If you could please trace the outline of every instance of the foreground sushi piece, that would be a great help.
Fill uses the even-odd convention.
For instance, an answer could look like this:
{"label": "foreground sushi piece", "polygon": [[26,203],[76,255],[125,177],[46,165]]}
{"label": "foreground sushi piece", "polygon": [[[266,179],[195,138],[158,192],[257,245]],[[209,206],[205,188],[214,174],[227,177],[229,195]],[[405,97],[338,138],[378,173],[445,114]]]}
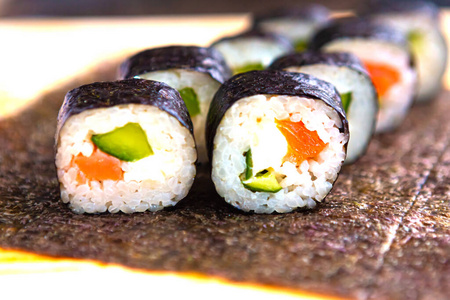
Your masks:
{"label": "foreground sushi piece", "polygon": [[185,105],[178,92],[163,83],[144,80],[131,79],[117,82],[100,82],[82,86],[68,92],[59,113],[56,140],[56,164],[62,199],[75,213],[123,212],[127,213],[159,210],[167,206],[172,206],[186,196],[193,182],[196,172],[195,164],[196,158],[195,142],[192,134],[193,128]]}
{"label": "foreground sushi piece", "polygon": [[121,79],[136,78],[161,81],[178,90],[186,105],[193,123],[194,129],[194,134],[197,146],[199,162],[207,162],[206,146],[204,139],[204,131],[207,113],[211,101],[216,91],[223,82],[231,76],[230,71],[223,58],[219,52],[211,48],[207,48],[192,46],[171,46],[167,47],[150,49],[138,53],[126,60],[121,66],[119,75]]}
{"label": "foreground sushi piece", "polygon": [[296,51],[302,51],[306,50],[309,40],[318,29],[328,23],[330,19],[330,12],[326,7],[316,4],[306,5],[308,6],[298,7],[299,6],[279,9],[265,14],[255,15],[253,22],[253,27],[262,31],[280,34],[288,38],[294,46]]}
{"label": "foreground sushi piece", "polygon": [[440,29],[439,16],[439,9],[434,3],[427,1],[419,1],[409,0],[407,1],[378,1],[376,4],[368,6],[363,12],[376,22],[390,26],[402,32],[407,36],[414,59],[418,74],[418,89],[416,100],[419,102],[427,101],[434,98],[441,89],[443,76],[446,68],[447,56],[447,45]]}
{"label": "foreground sushi piece", "polygon": [[407,42],[403,34],[391,28],[376,24],[364,19],[346,18],[337,21],[319,31],[313,38],[310,44],[311,50],[321,50],[325,52],[349,52],[357,56],[362,62],[369,74],[377,91],[379,104],[379,110],[377,118],[376,132],[382,132],[392,130],[399,126],[407,114],[415,94],[416,74],[413,66]]}
{"label": "foreground sushi piece", "polygon": [[212,164],[212,179],[218,192],[227,202],[240,209],[257,213],[288,212],[300,207],[312,208],[329,193],[337,177],[346,155],[346,147],[348,140],[348,126],[338,93],[332,85],[309,75],[277,71],[253,71],[248,73],[238,74],[223,84],[215,95],[208,114],[206,137],[209,153]]}
{"label": "foreground sushi piece", "polygon": [[344,163],[352,163],[365,153],[368,145],[375,129],[376,119],[378,108],[377,94],[369,76],[357,57],[349,53],[338,53],[304,52],[289,55],[279,58],[269,67],[270,69],[309,74],[334,85],[340,94],[349,124],[350,139],[348,144],[347,157]]}
{"label": "foreground sushi piece", "polygon": [[233,74],[242,73],[255,70],[263,70],[276,58],[293,51],[294,49],[288,39],[280,35],[256,30],[251,30],[238,35],[223,38],[213,43],[211,46],[219,51],[224,56],[225,60],[230,67]]}

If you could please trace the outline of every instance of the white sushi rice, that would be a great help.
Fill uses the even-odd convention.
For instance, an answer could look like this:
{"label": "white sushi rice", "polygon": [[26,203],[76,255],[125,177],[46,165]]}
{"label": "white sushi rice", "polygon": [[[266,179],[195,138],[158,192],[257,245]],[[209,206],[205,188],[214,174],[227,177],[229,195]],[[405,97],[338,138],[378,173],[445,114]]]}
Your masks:
{"label": "white sushi rice", "polygon": [[374,123],[376,119],[377,103],[376,95],[373,91],[373,87],[371,81],[357,71],[345,67],[332,65],[320,64],[316,64],[297,67],[289,67],[285,71],[306,73],[328,82],[334,85],[340,94],[344,94],[350,92],[352,93],[352,101],[347,113],[347,117],[349,124],[349,129],[350,135],[345,163],[352,163],[358,158],[367,146],[372,136]]}
{"label": "white sushi rice", "polygon": [[[328,194],[345,158],[345,152],[344,145],[347,141],[347,136],[339,132],[341,121],[337,113],[322,101],[292,96],[255,95],[241,99],[232,105],[225,114],[218,127],[215,135],[212,166],[212,179],[219,194],[229,203],[245,211],[253,211],[257,213],[288,212],[300,207],[312,208]],[[283,120],[288,118],[294,122],[302,121],[308,130],[317,132],[321,140],[327,144],[324,150],[314,159],[308,159],[304,161],[297,167],[289,161],[282,162],[283,158],[287,152],[287,142],[282,133],[276,128],[275,119]],[[280,180],[281,189],[278,193],[260,192],[253,192],[245,188],[239,178],[246,168],[244,153],[252,148],[253,166],[253,174],[257,173],[261,169],[272,167]]]}
{"label": "white sushi rice", "polygon": [[271,64],[276,58],[291,51],[291,47],[286,47],[275,41],[255,37],[253,38],[241,38],[223,41],[213,46],[217,50],[224,56],[225,60],[232,70],[235,70],[250,64],[261,64],[265,68]]}
{"label": "white sushi rice", "polygon": [[[121,211],[127,213],[160,210],[167,206],[172,206],[187,195],[194,180],[196,172],[195,164],[196,154],[194,139],[188,129],[181,125],[179,121],[174,117],[156,107],[136,104],[130,104],[106,108],[87,110],[69,118],[61,129],[57,144],[56,163],[58,177],[60,182],[61,196],[63,202],[69,203],[72,210],[77,213],[98,213],[107,211],[114,213]],[[130,122],[138,123],[146,133],[154,154],[135,162],[123,162],[121,167],[124,173],[124,181],[116,181],[112,180],[77,182],[79,171],[73,160],[79,154],[89,157],[93,152],[94,146],[90,139],[92,135],[106,133],[123,126]]]}
{"label": "white sushi rice", "polygon": [[406,115],[412,102],[416,88],[416,74],[414,70],[410,65],[410,59],[409,52],[405,49],[396,45],[380,40],[373,40],[357,38],[353,39],[344,38],[335,40],[325,45],[323,51],[334,52],[349,52],[354,54],[364,62],[369,62],[387,65],[395,69],[399,72],[400,76],[399,82],[392,86],[380,100],[377,120],[376,131],[381,132],[387,131],[395,128],[402,122]]}
{"label": "white sushi rice", "polygon": [[220,86],[220,83],[207,74],[190,70],[174,69],[169,70],[159,71],[146,73],[135,77],[135,78],[139,78],[163,82],[176,89],[179,90],[189,87],[193,89],[197,95],[201,113],[191,118],[194,128],[194,135],[197,147],[199,162],[207,162],[208,158],[206,149],[205,136],[205,130],[206,118],[212,98]]}
{"label": "white sushi rice", "polygon": [[420,34],[422,38],[417,48],[412,47],[411,50],[414,56],[415,65],[417,69],[418,77],[418,82],[417,101],[424,101],[429,100],[440,91],[442,84],[442,77],[445,71],[446,67],[447,48],[439,30],[439,20],[431,20],[426,16],[414,13],[408,14],[389,14],[377,15],[374,19],[380,23],[388,25],[393,27],[407,35],[411,32],[415,32]]}

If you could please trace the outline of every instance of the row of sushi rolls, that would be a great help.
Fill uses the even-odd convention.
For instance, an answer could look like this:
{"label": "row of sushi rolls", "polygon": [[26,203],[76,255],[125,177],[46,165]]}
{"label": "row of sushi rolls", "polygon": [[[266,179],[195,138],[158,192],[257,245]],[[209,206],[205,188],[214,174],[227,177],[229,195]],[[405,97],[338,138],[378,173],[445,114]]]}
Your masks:
{"label": "row of sushi rolls", "polygon": [[208,164],[216,191],[225,201],[241,210],[256,213],[290,212],[298,208],[313,208],[330,192],[343,164],[352,164],[364,154],[373,134],[391,131],[401,124],[413,102],[429,102],[439,93],[446,64],[447,49],[439,24],[439,10],[434,4],[422,1],[379,2],[368,4],[350,17],[332,17],[328,9],[319,5],[306,5],[300,8],[282,9],[254,16],[252,24],[246,32],[218,39],[208,47],[190,46],[171,46],[146,49],[126,59],[120,66],[117,80],[83,85],[68,92],[59,112],[56,139],[56,163],[61,198],[75,213],[128,213],[159,210],[176,204],[187,195],[194,181],[199,164]]}

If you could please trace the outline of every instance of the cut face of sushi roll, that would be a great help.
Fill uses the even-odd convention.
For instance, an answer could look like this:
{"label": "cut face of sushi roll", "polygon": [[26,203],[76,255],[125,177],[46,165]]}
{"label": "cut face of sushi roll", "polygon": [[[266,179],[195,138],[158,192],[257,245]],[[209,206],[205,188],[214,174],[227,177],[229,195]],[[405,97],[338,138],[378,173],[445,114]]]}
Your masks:
{"label": "cut face of sushi roll", "polygon": [[294,46],[296,51],[303,51],[306,49],[310,39],[317,30],[328,22],[330,18],[330,12],[326,7],[316,4],[300,7],[291,7],[278,10],[264,14],[256,15],[253,21],[253,27],[265,32],[270,32],[283,35],[289,39]]}
{"label": "cut face of sushi roll", "polygon": [[373,21],[390,26],[404,33],[407,37],[417,70],[418,76],[418,88],[416,100],[420,102],[426,101],[432,99],[440,91],[442,83],[442,78],[445,71],[447,59],[447,47],[444,37],[440,30],[439,17],[439,9],[434,3],[426,1],[383,1],[365,8],[365,12]]}
{"label": "cut face of sushi roll", "polygon": [[58,127],[56,139],[56,164],[62,199],[76,213],[96,213],[108,211],[114,213],[121,211],[127,213],[159,210],[167,206],[172,206],[187,195],[195,176],[196,149],[192,131],[192,125],[183,101],[175,90],[162,83],[135,79],[115,82],[94,83],[77,88],[68,93],[58,116]]}
{"label": "cut face of sushi roll", "polygon": [[282,36],[276,34],[252,30],[238,35],[221,39],[213,43],[211,46],[219,51],[224,56],[225,60],[230,67],[233,74],[242,73],[255,70],[263,70],[276,58],[289,52],[293,51],[293,47],[289,40]]}
{"label": "cut face of sushi roll", "polygon": [[411,56],[404,36],[399,32],[391,28],[378,25],[362,19],[348,19],[329,26],[323,29],[316,34],[311,43],[311,49],[327,52],[349,52],[357,56],[362,62],[368,72],[377,91],[379,104],[376,131],[382,132],[394,129],[402,122],[408,112],[415,93],[416,73],[411,63]]}
{"label": "cut face of sushi roll", "polygon": [[170,47],[156,48],[143,51],[131,57],[121,65],[120,74],[120,78],[138,78],[163,82],[178,90],[186,105],[193,123],[194,129],[194,134],[197,145],[199,162],[207,162],[206,148],[204,138],[204,132],[206,117],[209,106],[214,94],[222,83],[230,76],[230,71],[223,58],[220,53],[211,48],[206,48],[191,46],[172,46]]}
{"label": "cut face of sushi roll", "polygon": [[360,62],[355,56],[349,53],[332,53],[306,52],[288,55],[277,59],[269,68],[309,74],[334,85],[340,94],[349,125],[350,139],[348,145],[346,163],[351,163],[357,160],[360,156],[364,154],[375,129],[376,119],[378,108],[377,95],[375,89],[369,76]]}
{"label": "cut face of sushi roll", "polygon": [[252,211],[257,213],[288,212],[300,207],[312,208],[329,193],[337,177],[346,155],[346,147],[348,140],[348,126],[337,91],[329,84],[307,75],[276,71],[254,71],[235,76],[225,83],[216,94],[208,114],[207,139],[209,152],[212,157],[212,179],[219,194],[230,204],[244,211]]}

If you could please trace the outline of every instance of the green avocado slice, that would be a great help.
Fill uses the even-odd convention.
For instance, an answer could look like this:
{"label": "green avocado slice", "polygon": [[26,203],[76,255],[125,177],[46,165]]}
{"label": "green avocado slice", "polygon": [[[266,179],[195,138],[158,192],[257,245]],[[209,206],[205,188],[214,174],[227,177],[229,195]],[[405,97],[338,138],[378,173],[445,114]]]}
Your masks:
{"label": "green avocado slice", "polygon": [[265,68],[263,64],[261,63],[251,63],[249,64],[237,67],[234,70],[234,74],[244,73],[246,72],[258,70],[264,70]]}
{"label": "green avocado slice", "polygon": [[348,114],[349,108],[351,104],[352,100],[352,92],[348,92],[348,93],[341,94],[341,97],[342,105],[346,114]]}
{"label": "green avocado slice", "polygon": [[104,134],[93,135],[91,138],[92,142],[102,151],[121,160],[131,162],[136,161],[154,154],[152,149],[148,141],[146,134],[142,128],[138,123],[127,123],[126,125]]}
{"label": "green avocado slice", "polygon": [[272,169],[266,170],[261,171],[254,176],[252,175],[253,171],[253,166],[251,150],[250,148],[244,155],[246,156],[246,168],[243,174],[241,174],[241,181],[245,188],[255,192],[270,192],[275,193],[281,190],[282,188],[278,182],[274,173]]}
{"label": "green avocado slice", "polygon": [[187,87],[180,90],[179,91],[180,94],[188,110],[190,116],[193,117],[201,113],[200,105],[198,99],[197,95],[193,89],[189,87]]}

